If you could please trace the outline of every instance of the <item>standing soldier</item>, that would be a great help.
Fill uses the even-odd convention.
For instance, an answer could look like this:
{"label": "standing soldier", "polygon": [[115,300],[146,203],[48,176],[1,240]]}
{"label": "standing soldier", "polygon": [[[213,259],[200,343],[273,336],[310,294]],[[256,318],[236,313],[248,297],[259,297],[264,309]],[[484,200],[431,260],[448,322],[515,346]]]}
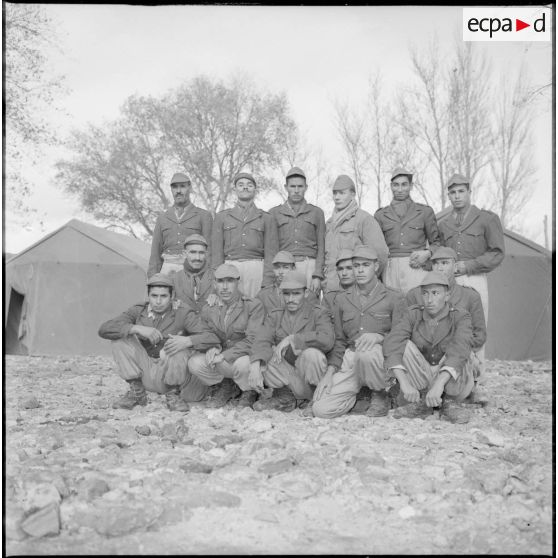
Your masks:
{"label": "standing soldier", "polygon": [[274,396],[267,398],[261,397],[252,407],[257,411],[273,409],[291,412],[297,405],[305,409],[313,395],[313,386],[317,385],[325,373],[327,365],[325,353],[332,348],[334,341],[333,325],[327,311],[316,304],[309,303],[305,297],[306,285],[306,278],[301,272],[293,271],[286,274],[280,286],[286,306],[272,310],[270,315],[265,318],[263,327],[259,331],[253,344],[250,359],[251,363],[248,383],[251,388],[262,393],[265,385],[274,389]]}
{"label": "standing soldier", "polygon": [[438,227],[434,211],[427,205],[416,203],[410,198],[410,192],[413,186],[412,180],[413,174],[402,168],[398,168],[393,171],[391,179],[391,187],[393,199],[390,205],[377,210],[375,216],[383,232],[389,251],[389,259],[383,273],[383,281],[385,285],[400,291],[404,294],[414,287],[418,286],[426,272],[423,267],[435,249],[440,246]]}
{"label": "standing soldier", "polygon": [[238,200],[234,208],[222,210],[217,214],[213,228],[212,243],[212,266],[215,270],[222,263],[234,264],[238,269],[240,274],[240,291],[250,297],[254,297],[263,285],[271,284],[273,280],[273,273],[271,267],[271,261],[277,250],[277,229],[275,221],[269,213],[255,206],[256,184],[254,177],[247,173],[238,173],[234,179],[234,187]]}
{"label": "standing soldier", "polygon": [[129,385],[130,391],[113,403],[113,408],[130,409],[137,405],[144,406],[148,403],[146,390],[166,395],[167,407],[171,410],[189,412],[188,401],[200,401],[206,395],[207,387],[187,371],[188,359],[197,351],[204,351],[219,344],[219,339],[193,311],[178,301],[172,299],[173,283],[166,274],[158,273],[147,280],[148,302],[134,305],[119,316],[102,324],[99,329],[100,337],[111,340],[112,350],[119,374]]}
{"label": "standing soldier", "polygon": [[151,253],[147,274],[148,278],[154,274],[160,272],[168,273],[172,271],[180,271],[185,257],[183,249],[186,238],[190,235],[195,233],[200,234],[206,238],[211,238],[212,217],[209,212],[194,205],[190,202],[191,184],[189,177],[182,173],[175,173],[171,180],[171,190],[174,200],[174,205],[166,211],[158,216],[153,235]]}
{"label": "standing soldier", "polygon": [[234,401],[239,407],[250,406],[257,400],[257,393],[248,386],[247,381],[250,365],[249,354],[256,335],[261,328],[264,318],[264,309],[259,299],[251,299],[240,292],[238,287],[240,275],[237,268],[232,265],[222,264],[215,271],[215,288],[218,302],[211,306],[206,304],[202,310],[201,316],[219,338],[221,343],[221,347],[209,349],[206,353],[193,356],[188,363],[189,370],[205,384],[216,387],[205,401],[205,406],[217,408],[223,406],[237,395],[240,387],[242,396]]}
{"label": "standing soldier", "polygon": [[371,246],[361,245],[353,250],[353,267],[356,283],[345,292],[338,295],[334,305],[335,344],[328,356],[328,371],[315,390],[312,406],[308,408],[307,413],[322,418],[332,418],[340,416],[350,411],[357,401],[357,395],[363,386],[370,390],[370,396],[365,395],[359,399],[359,412],[375,417],[387,415],[390,408],[391,402],[386,391],[386,380],[382,350],[382,344],[385,336],[402,316],[406,309],[404,298],[400,293],[384,286],[377,278],[378,256]]}
{"label": "standing soldier", "polygon": [[187,237],[184,243],[185,259],[181,270],[171,275],[175,291],[175,297],[191,308],[198,314],[206,302],[212,303],[215,297],[214,292],[213,273],[208,264],[207,259],[208,256],[207,251],[208,244],[205,238],[198,234],[194,234]]}
{"label": "standing soldier", "polygon": [[[455,279],[458,284],[472,287],[480,294],[486,323],[488,324],[488,311],[489,307],[487,274],[501,264],[504,258],[505,250],[503,230],[499,217],[494,213],[484,209],[480,209],[471,203],[470,179],[458,174],[454,174],[448,183],[448,196],[454,210],[438,222],[442,244],[453,248],[457,256],[457,261],[455,265]],[[484,369],[484,347],[476,353],[480,360],[481,374]]]}
{"label": "standing soldier", "polygon": [[277,224],[279,250],[290,252],[294,256],[296,269],[304,274],[307,279],[307,287],[317,294],[320,292],[323,276],[325,241],[325,220],[323,211],[319,208],[306,202],[305,195],[307,188],[306,178],[303,170],[297,167],[293,167],[287,172],[285,187],[288,197],[285,203],[272,208],[269,212],[274,218]]}
{"label": "standing soldier", "polygon": [[352,249],[356,246],[365,244],[373,247],[377,254],[379,263],[378,274],[382,272],[388,257],[388,249],[381,229],[378,223],[372,215],[358,207],[356,200],[356,188],[352,179],[346,175],[339,175],[332,186],[333,200],[335,205],[333,213],[326,223],[325,254],[325,283],[324,292],[337,289],[339,285],[336,269],[336,262],[339,252],[344,249]]}

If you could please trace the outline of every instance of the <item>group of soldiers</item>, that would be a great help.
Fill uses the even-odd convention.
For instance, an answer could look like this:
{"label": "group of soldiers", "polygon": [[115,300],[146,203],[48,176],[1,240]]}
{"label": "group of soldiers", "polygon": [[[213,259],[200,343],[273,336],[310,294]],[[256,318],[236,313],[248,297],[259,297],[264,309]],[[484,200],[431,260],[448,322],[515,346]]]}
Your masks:
{"label": "group of soldiers", "polygon": [[488,309],[487,275],[504,259],[504,235],[498,215],[471,204],[470,179],[456,173],[446,184],[452,211],[438,221],[431,207],[412,201],[413,174],[400,167],[391,176],[392,202],[372,215],[357,206],[355,182],[347,175],[339,175],[332,185],[333,215],[326,221],[322,209],[305,201],[307,186],[304,170],[294,166],[285,176],[286,201],[266,212],[254,204],[258,184],[250,173],[239,173],[232,182],[237,204],[215,215],[190,203],[191,181],[184,173],[176,173],[170,183],[175,204],[157,218],[147,276],[148,299],[101,325],[98,335],[112,341],[112,350],[120,376],[129,384],[129,391],[113,403],[114,408],[130,409],[148,402],[147,391],[165,394],[167,406],[172,411],[187,412],[195,401],[210,407],[233,406],[290,411],[300,407],[304,416],[333,418],[347,413],[386,416],[393,407],[393,417],[424,418],[438,409],[442,418],[460,423],[469,421],[468,405],[480,402],[476,379],[483,373]]}

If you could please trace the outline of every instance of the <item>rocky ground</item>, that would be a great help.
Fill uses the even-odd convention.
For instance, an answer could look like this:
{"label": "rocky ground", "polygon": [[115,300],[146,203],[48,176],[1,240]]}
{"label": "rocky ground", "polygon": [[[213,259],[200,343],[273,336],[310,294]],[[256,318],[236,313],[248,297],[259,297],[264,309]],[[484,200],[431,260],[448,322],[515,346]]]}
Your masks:
{"label": "rocky ground", "polygon": [[452,425],[434,416],[423,420],[347,416],[333,420],[301,417],[299,409],[289,413],[195,407],[185,417],[165,409],[163,396],[150,393],[150,405],[129,411],[110,409],[111,398],[126,391],[109,358],[57,358],[5,356],[5,551],[7,555],[138,554],[553,554],[552,375],[550,363],[490,361],[483,387],[491,399],[489,407],[472,409],[473,419],[466,425]]}

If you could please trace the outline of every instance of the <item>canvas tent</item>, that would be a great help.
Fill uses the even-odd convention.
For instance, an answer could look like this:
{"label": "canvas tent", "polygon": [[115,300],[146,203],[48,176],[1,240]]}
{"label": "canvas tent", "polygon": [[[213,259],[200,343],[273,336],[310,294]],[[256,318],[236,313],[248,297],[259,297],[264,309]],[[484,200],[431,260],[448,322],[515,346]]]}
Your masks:
{"label": "canvas tent", "polygon": [[[552,254],[543,247],[510,230],[504,229],[504,236],[506,255],[501,265],[488,274],[489,300],[488,333],[486,348],[486,358],[506,360],[551,360],[553,339],[552,332]],[[438,219],[448,214],[451,209],[447,208],[437,215]]]}
{"label": "canvas tent", "polygon": [[66,224],[7,261],[5,267],[5,352],[9,354],[52,355],[110,355],[110,343],[97,336],[99,324],[146,297],[146,272],[150,250],[148,243],[73,219]]}

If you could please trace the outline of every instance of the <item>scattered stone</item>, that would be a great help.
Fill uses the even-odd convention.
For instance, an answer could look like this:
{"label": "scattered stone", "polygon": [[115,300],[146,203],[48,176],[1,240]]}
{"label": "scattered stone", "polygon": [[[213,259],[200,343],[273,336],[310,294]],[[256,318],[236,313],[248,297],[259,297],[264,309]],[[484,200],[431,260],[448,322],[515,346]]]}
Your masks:
{"label": "scattered stone", "polygon": [[179,468],[186,473],[199,473],[208,474],[213,471],[213,467],[207,464],[196,461],[192,459],[187,459],[179,464]]}
{"label": "scattered stone", "polygon": [[53,503],[41,509],[30,514],[21,524],[21,528],[24,532],[33,537],[41,537],[49,535],[57,535],[60,531],[60,527],[59,508],[58,504]]}
{"label": "scattered stone", "polygon": [[110,490],[109,486],[105,480],[100,478],[91,478],[85,480],[82,484],[79,489],[79,493],[82,498],[89,502],[101,496]]}
{"label": "scattered stone", "polygon": [[21,402],[21,407],[24,409],[32,409],[39,408],[41,405],[37,398],[35,396],[31,396],[26,398]]}
{"label": "scattered stone", "polygon": [[272,429],[273,427],[272,423],[270,421],[264,420],[260,420],[255,422],[250,426],[250,429],[256,432],[264,432]]}
{"label": "scattered stone", "polygon": [[162,508],[151,503],[144,502],[140,505],[128,506],[117,505],[98,510],[89,518],[90,525],[101,535],[112,537],[125,535],[140,530],[144,530],[156,522],[159,517],[162,513]]}
{"label": "scattered stone", "polygon": [[254,516],[254,519],[261,521],[263,521],[273,523],[279,523],[279,519],[277,517],[274,513],[264,511]]}
{"label": "scattered stone", "polygon": [[227,492],[195,487],[176,487],[171,490],[169,496],[182,502],[184,506],[191,509],[197,508],[228,507],[226,508],[239,507],[242,499],[238,496]]}
{"label": "scattered stone", "polygon": [[490,446],[503,447],[505,442],[504,437],[496,431],[486,430],[482,431],[477,429],[475,432],[476,439],[481,442]]}
{"label": "scattered stone", "polygon": [[24,518],[24,512],[23,508],[7,501],[6,502],[6,506],[4,520],[5,535],[7,539],[20,541],[25,539],[28,535],[21,529],[21,523]]}
{"label": "scattered stone", "polygon": [[351,460],[351,465],[360,471],[367,468],[371,466],[380,467],[385,467],[385,459],[378,453],[374,452],[374,453],[362,455],[353,456]]}
{"label": "scattered stone", "polygon": [[236,444],[240,443],[244,440],[241,436],[234,434],[229,434],[225,435],[220,435],[214,436],[210,439],[217,445],[218,448],[226,447],[224,446],[231,444]]}
{"label": "scattered stone", "polygon": [[139,425],[135,427],[136,432],[141,435],[144,436],[149,436],[151,433],[151,428],[147,425]]}
{"label": "scattered stone", "polygon": [[415,516],[416,514],[416,510],[411,506],[406,506],[399,510],[398,514],[401,518],[406,519],[408,519]]}
{"label": "scattered stone", "polygon": [[278,460],[266,462],[259,467],[258,471],[269,476],[276,475],[287,471],[291,469],[296,463],[290,458],[286,458]]}
{"label": "scattered stone", "polygon": [[24,502],[24,509],[27,511],[34,509],[43,508],[51,504],[58,504],[61,500],[61,495],[54,483],[26,483],[25,487]]}

